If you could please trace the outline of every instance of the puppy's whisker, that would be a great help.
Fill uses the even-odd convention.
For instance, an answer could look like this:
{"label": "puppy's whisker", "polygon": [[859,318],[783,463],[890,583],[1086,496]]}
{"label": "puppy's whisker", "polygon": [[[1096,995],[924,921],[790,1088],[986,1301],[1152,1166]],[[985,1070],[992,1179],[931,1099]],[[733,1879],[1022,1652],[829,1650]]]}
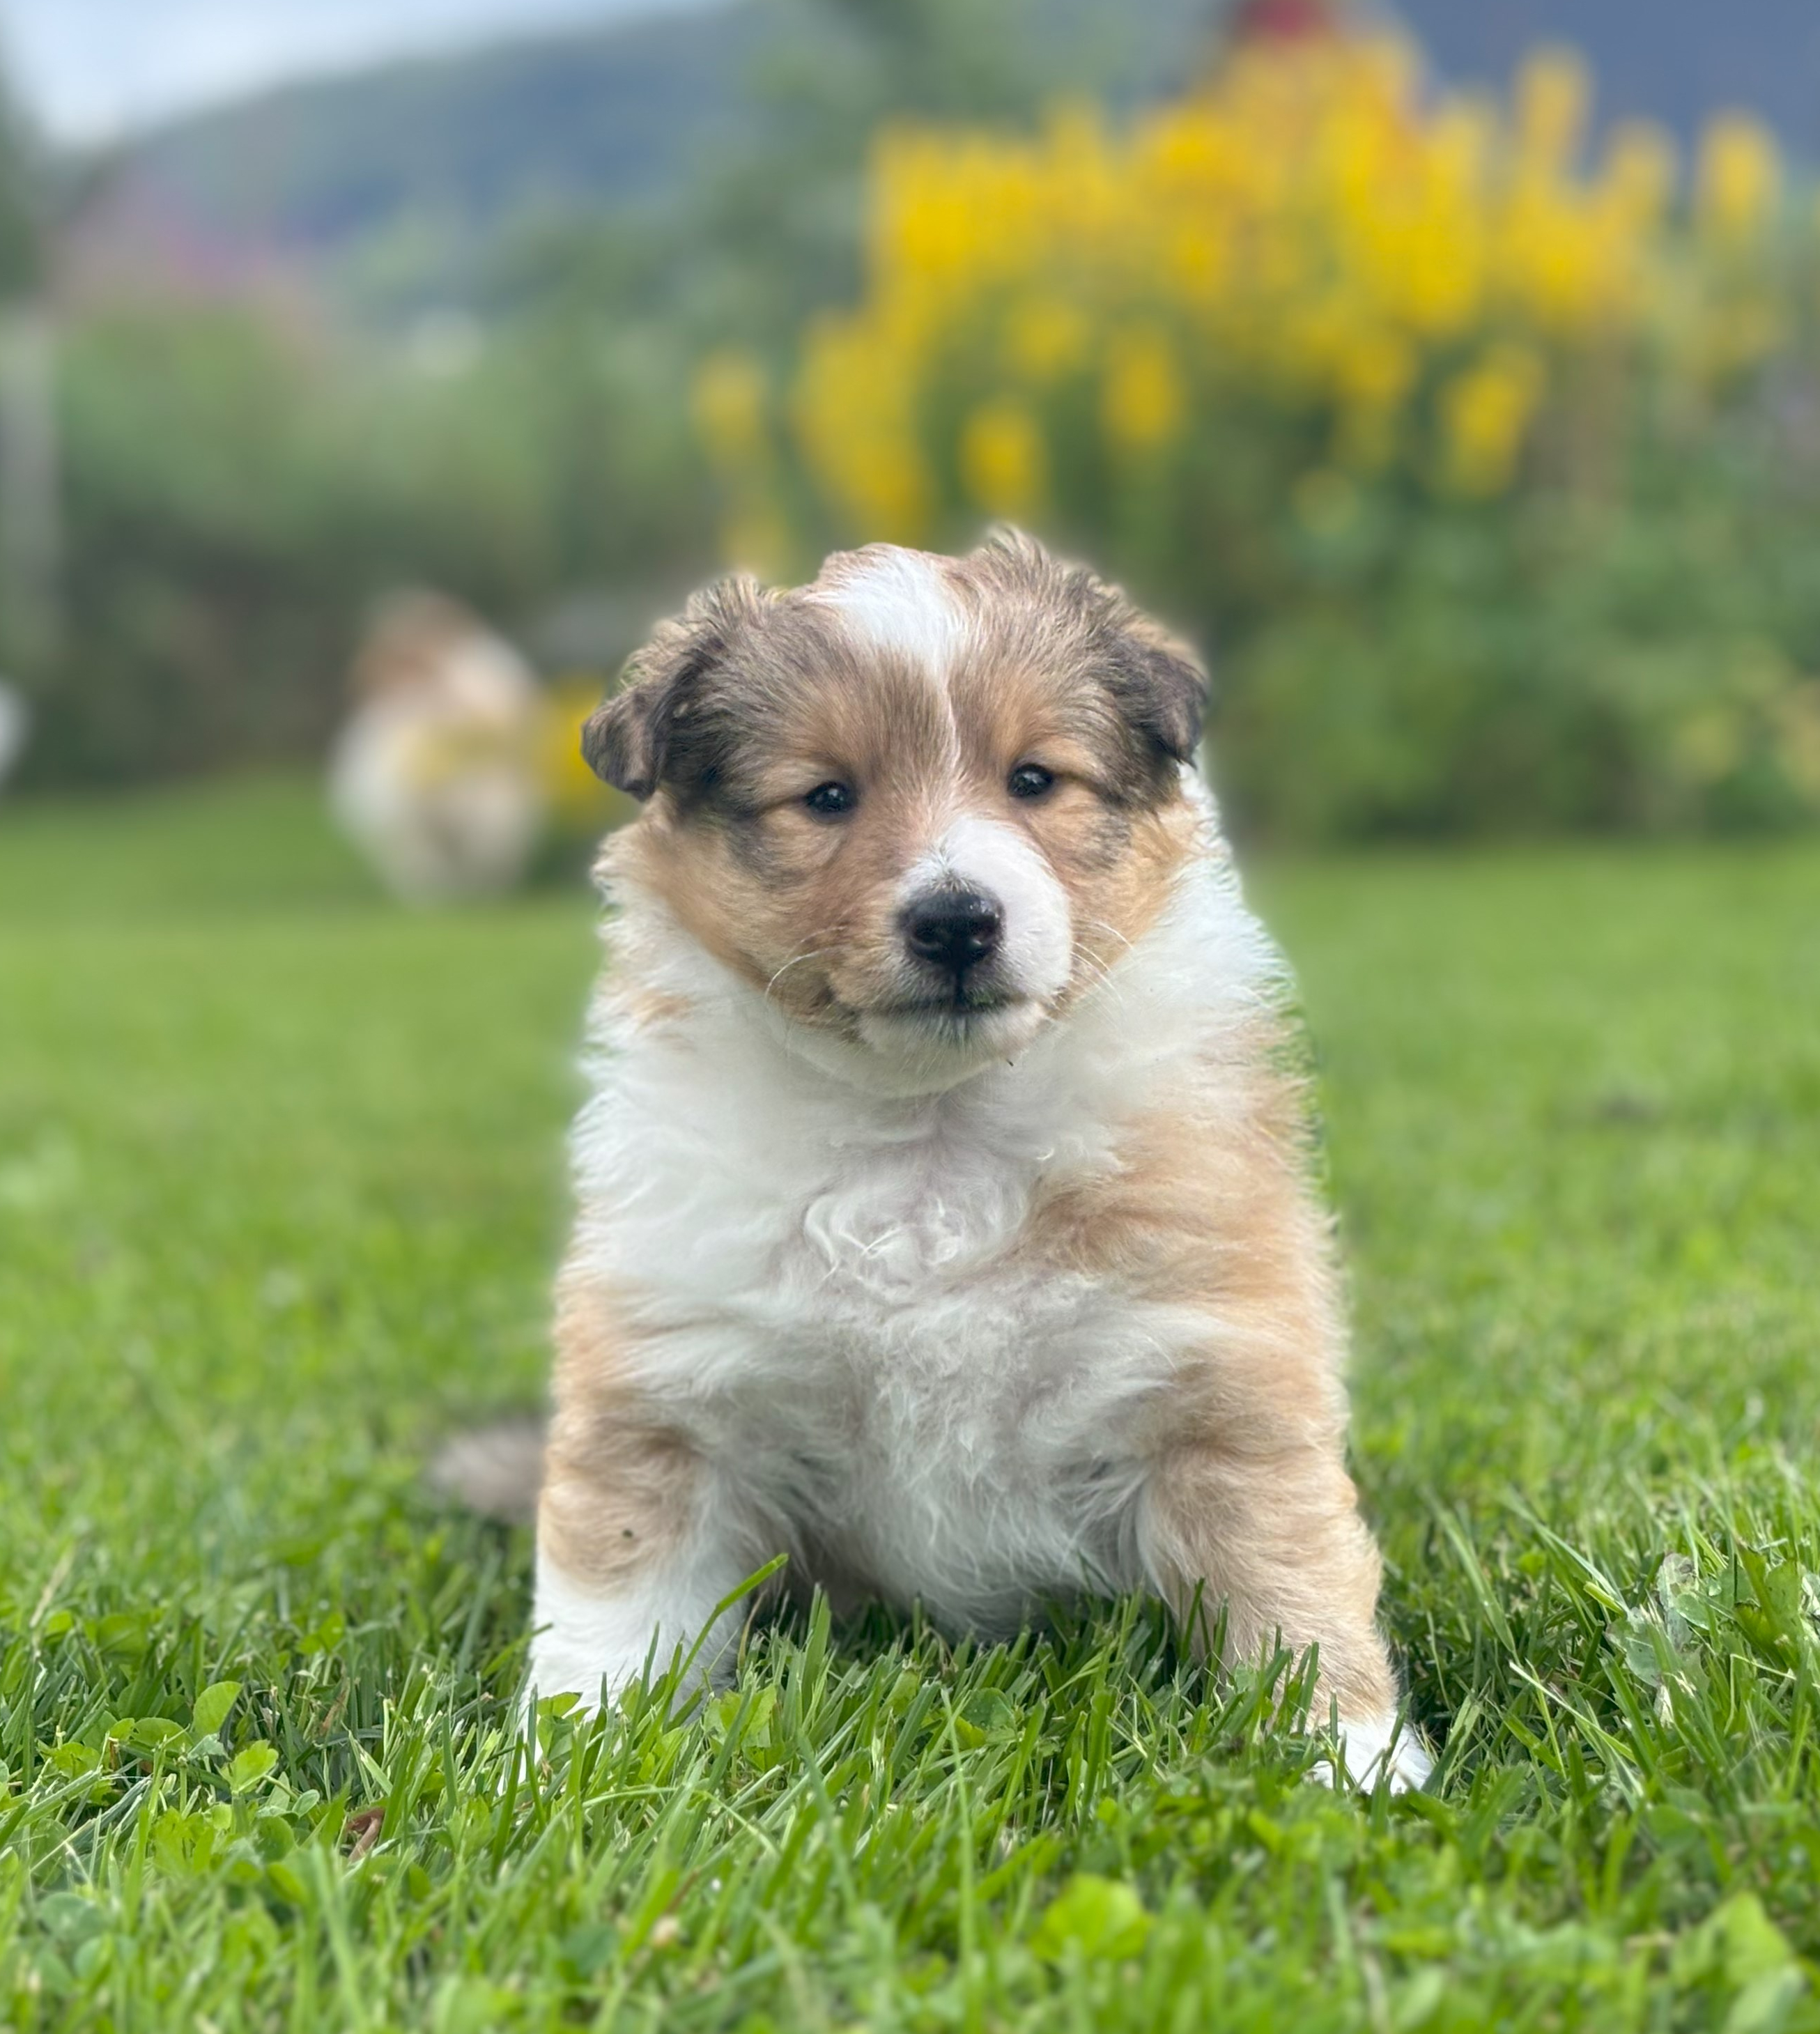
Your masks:
{"label": "puppy's whisker", "polygon": [[1104,992],[1121,1006],[1124,1000],[1124,985],[1107,964],[1085,949],[1078,951],[1077,961],[1086,976],[1090,989]]}
{"label": "puppy's whisker", "polygon": [[1132,950],[1133,943],[1128,936],[1116,927],[1104,921],[1090,918],[1083,919],[1080,922],[1090,929],[1101,932],[1117,940],[1128,951]]}
{"label": "puppy's whisker", "polygon": [[791,969],[820,958],[839,949],[831,945],[794,955],[775,971],[767,981],[764,993],[766,1000],[769,1000],[777,984]]}

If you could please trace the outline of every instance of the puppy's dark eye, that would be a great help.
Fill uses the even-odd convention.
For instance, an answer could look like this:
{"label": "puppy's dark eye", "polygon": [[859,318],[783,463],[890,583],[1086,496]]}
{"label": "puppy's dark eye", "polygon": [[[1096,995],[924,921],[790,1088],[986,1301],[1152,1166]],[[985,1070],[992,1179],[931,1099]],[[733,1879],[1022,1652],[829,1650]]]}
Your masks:
{"label": "puppy's dark eye", "polygon": [[857,805],[857,794],[851,786],[839,782],[829,782],[819,786],[807,794],[803,801],[809,809],[821,816],[836,816],[849,812]]}
{"label": "puppy's dark eye", "polygon": [[1025,764],[1013,770],[1008,780],[1008,789],[1011,797],[1026,800],[1041,797],[1052,788],[1055,782],[1054,773],[1036,764]]}

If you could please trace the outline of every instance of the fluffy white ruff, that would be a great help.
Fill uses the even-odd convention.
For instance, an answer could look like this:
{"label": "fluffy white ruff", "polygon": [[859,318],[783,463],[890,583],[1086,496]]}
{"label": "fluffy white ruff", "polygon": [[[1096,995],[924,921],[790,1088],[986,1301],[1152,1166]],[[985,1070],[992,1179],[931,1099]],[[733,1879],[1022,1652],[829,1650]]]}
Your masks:
{"label": "fluffy white ruff", "polygon": [[[1120,1126],[1191,1082],[1217,1097],[1221,1056],[1244,1065],[1249,1019],[1279,990],[1279,963],[1244,903],[1209,820],[1207,847],[1185,871],[1163,916],[1106,979],[1007,1060],[921,1070],[925,1091],[887,1056],[817,1038],[706,955],[650,897],[625,894],[594,1026],[595,1092],[579,1118],[573,1145],[579,1198],[576,1270],[638,1300],[638,1386],[739,1473],[738,1499],[772,1538],[779,1526],[801,1531],[865,1586],[966,1625],[1011,1624],[1041,1597],[1093,1581],[1133,1588],[1145,1582],[1134,1555],[1136,1467],[1119,1444],[1186,1349],[1221,1330],[1201,1312],[1128,1300],[1097,1280],[1025,1263],[1015,1249],[1038,1188],[1105,1170]],[[687,1017],[647,1027],[638,1011],[651,992],[687,1003]]]}

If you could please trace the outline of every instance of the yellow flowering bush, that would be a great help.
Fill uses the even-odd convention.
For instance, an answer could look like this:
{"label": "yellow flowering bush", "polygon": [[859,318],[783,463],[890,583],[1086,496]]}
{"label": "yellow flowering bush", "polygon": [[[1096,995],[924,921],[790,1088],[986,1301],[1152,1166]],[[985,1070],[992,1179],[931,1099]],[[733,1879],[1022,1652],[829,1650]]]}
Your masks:
{"label": "yellow flowering bush", "polygon": [[[1580,167],[1589,92],[1578,61],[1559,51],[1531,61],[1506,113],[1469,98],[1423,102],[1408,51],[1391,42],[1334,43],[1239,54],[1202,90],[1114,133],[1090,107],[1060,111],[1035,137],[900,129],[880,137],[873,172],[865,302],[812,328],[788,399],[787,433],[837,520],[870,535],[924,541],[959,507],[1031,513],[1049,487],[1049,440],[1076,422],[1084,389],[1105,462],[1143,461],[1180,442],[1184,426],[1233,404],[1256,403],[1315,424],[1314,449],[1367,471],[1399,460],[1432,486],[1484,495],[1511,486],[1540,418],[1591,360],[1661,362],[1698,392],[1770,350],[1777,334],[1751,261],[1777,214],[1779,170],[1769,136],[1742,117],[1715,124],[1698,163],[1696,238],[1673,230],[1674,148],[1665,134],[1634,123],[1615,129],[1591,168]],[[756,369],[723,354],[704,372],[699,419],[737,494],[764,496],[775,456]]]}
{"label": "yellow flowering bush", "polygon": [[[1409,657],[1452,692],[1417,730],[1380,698],[1381,740],[1432,750],[1319,824],[1473,824],[1436,790],[1468,724],[1487,740],[1487,716],[1463,691],[1522,688],[1522,653],[1483,639],[1500,599],[1534,606],[1551,546],[1574,529],[1573,572],[1634,540],[1620,534],[1657,448],[1713,448],[1799,327],[1803,280],[1787,255],[1782,171],[1768,133],[1741,114],[1717,122],[1702,141],[1684,206],[1672,142],[1653,127],[1621,124],[1589,152],[1589,81],[1569,52],[1537,55],[1504,103],[1424,92],[1413,54],[1394,41],[1334,39],[1237,51],[1196,92],[1116,128],[1089,105],[1058,109],[1036,134],[895,127],[875,144],[862,300],[812,323],[781,374],[722,354],[703,370],[696,419],[725,486],[729,557],[774,573],[802,569],[830,542],[951,542],[993,516],[1023,520],[1089,554],[1230,652],[1236,787],[1267,818],[1282,815],[1264,755],[1333,707],[1338,676],[1284,677],[1311,623],[1321,624],[1324,667],[1381,686],[1339,625],[1375,628],[1397,602]],[[1550,697],[1574,704],[1544,741],[1553,789],[1522,792],[1514,815],[1604,820],[1702,817],[1717,743],[1684,732],[1725,689],[1681,677],[1640,704],[1602,667],[1572,676],[1556,647]],[[1781,753],[1781,806],[1799,805],[1807,721],[1779,698],[1732,714],[1735,759]],[[1592,794],[1566,744],[1604,741],[1612,719],[1626,724],[1626,760]]]}

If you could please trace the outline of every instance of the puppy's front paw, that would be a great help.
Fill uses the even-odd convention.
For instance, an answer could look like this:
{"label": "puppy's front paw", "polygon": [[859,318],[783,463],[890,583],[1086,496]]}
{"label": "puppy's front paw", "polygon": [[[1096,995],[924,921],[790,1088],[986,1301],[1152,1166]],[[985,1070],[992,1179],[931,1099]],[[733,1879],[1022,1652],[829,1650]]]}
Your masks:
{"label": "puppy's front paw", "polygon": [[[1370,1792],[1383,1779],[1393,1793],[1423,1787],[1432,1773],[1433,1762],[1411,1724],[1400,1722],[1397,1711],[1387,1710],[1369,1716],[1341,1720],[1338,1727],[1346,1779],[1358,1791]],[[1310,1769],[1310,1778],[1330,1787],[1335,1783],[1332,1762],[1323,1759]]]}
{"label": "puppy's front paw", "polygon": [[551,1563],[539,1561],[526,1713],[531,1699],[567,1694],[580,1697],[579,1712],[590,1714],[611,1705],[637,1684],[677,1675],[670,1699],[674,1710],[685,1709],[700,1691],[728,1673],[739,1629],[737,1616],[714,1603],[691,1599],[689,1593],[649,1585],[599,1594],[583,1589]]}
{"label": "puppy's front paw", "polygon": [[649,1591],[597,1594],[584,1589],[546,1560],[539,1563],[534,1616],[538,1628],[532,1641],[526,1716],[531,1700],[563,1694],[579,1696],[580,1710],[591,1713],[612,1702],[651,1671],[655,1676],[670,1664],[670,1651],[661,1606]]}

